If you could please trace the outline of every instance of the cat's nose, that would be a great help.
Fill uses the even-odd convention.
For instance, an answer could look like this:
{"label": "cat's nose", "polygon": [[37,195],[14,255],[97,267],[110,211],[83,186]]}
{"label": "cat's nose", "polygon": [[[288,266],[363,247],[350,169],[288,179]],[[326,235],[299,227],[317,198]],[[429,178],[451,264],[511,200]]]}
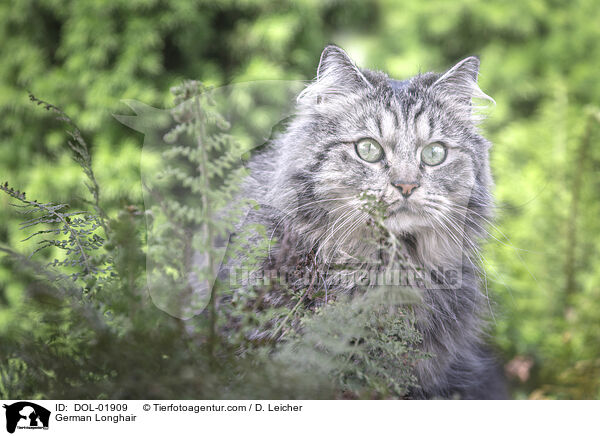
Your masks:
{"label": "cat's nose", "polygon": [[392,185],[401,191],[401,193],[404,198],[407,198],[421,185],[417,182],[408,182],[401,180],[396,181],[392,182]]}

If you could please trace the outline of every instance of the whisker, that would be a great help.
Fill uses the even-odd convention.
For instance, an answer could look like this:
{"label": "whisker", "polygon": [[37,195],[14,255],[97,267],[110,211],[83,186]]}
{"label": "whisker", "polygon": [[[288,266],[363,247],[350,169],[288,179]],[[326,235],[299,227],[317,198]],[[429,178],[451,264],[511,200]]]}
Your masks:
{"label": "whisker", "polygon": [[511,248],[514,250],[521,263],[525,268],[530,276],[537,282],[535,275],[533,274],[520,254],[519,251],[522,251],[534,253],[540,253],[538,252],[524,249],[517,247],[510,243],[510,238],[505,234],[495,225],[488,219],[475,211],[466,207],[459,205],[455,203],[452,203],[446,206],[449,208],[460,209],[476,215],[504,237],[508,243],[506,243],[500,240],[493,235],[486,229],[474,220],[469,221],[475,224],[484,232],[486,236],[489,236],[501,244]]}
{"label": "whisker", "polygon": [[[269,250],[268,255],[270,260],[271,253],[272,240],[277,229],[285,219],[295,212],[301,210],[318,203],[327,202],[343,201],[355,198],[355,196],[349,196],[347,197],[341,197],[322,199],[309,202],[282,211],[283,216],[277,223],[274,227],[269,238]],[[345,206],[345,204],[331,211],[329,212],[333,212]]]}

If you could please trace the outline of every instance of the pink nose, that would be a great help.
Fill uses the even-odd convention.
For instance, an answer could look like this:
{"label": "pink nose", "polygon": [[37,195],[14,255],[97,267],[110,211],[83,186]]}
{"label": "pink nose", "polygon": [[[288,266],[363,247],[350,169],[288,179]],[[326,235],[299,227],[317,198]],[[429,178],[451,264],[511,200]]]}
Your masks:
{"label": "pink nose", "polygon": [[401,180],[393,182],[391,184],[400,190],[403,197],[408,198],[414,191],[414,190],[420,186],[420,184],[416,182],[410,182],[400,181]]}

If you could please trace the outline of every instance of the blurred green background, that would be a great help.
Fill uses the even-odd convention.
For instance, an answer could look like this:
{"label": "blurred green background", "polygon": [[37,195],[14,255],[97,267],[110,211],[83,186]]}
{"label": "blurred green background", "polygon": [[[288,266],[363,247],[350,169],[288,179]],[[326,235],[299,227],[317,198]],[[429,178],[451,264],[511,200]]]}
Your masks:
{"label": "blurred green background", "polygon": [[[128,112],[120,99],[135,99],[159,108],[172,106],[169,88],[184,79],[195,79],[211,85],[266,79],[308,80],[314,77],[321,49],[330,42],[342,46],[363,67],[383,70],[399,80],[423,71],[442,71],[470,54],[481,56],[480,87],[498,102],[483,128],[493,143],[491,158],[496,182],[497,220],[484,253],[488,291],[494,300],[491,338],[501,355],[515,398],[600,398],[600,205],[597,200],[600,189],[600,80],[600,5],[596,0],[550,1],[461,0],[457,1],[289,1],[21,0],[0,3],[0,178],[44,201],[69,202],[85,194],[82,171],[64,150],[64,127],[28,101],[27,91],[64,109],[79,125],[92,147],[95,172],[103,191],[104,206],[110,213],[131,205],[142,208],[139,162],[143,136],[118,123],[111,114]],[[0,331],[11,322],[11,309],[22,298],[22,285],[5,265],[0,271]],[[17,247],[26,234],[18,230],[19,219],[4,195],[0,199],[0,242]]]}

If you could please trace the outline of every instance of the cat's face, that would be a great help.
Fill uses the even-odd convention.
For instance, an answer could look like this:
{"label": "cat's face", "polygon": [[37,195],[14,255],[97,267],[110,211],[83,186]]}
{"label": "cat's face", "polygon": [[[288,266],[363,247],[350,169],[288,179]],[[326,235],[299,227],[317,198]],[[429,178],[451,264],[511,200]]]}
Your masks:
{"label": "cat's face", "polygon": [[465,146],[459,132],[451,127],[457,122],[446,116],[432,113],[425,103],[418,101],[402,101],[398,96],[390,94],[385,101],[370,101],[370,95],[356,101],[356,109],[351,112],[345,112],[342,117],[331,116],[331,136],[336,138],[330,144],[323,144],[324,153],[322,164],[315,168],[316,192],[319,196],[334,195],[340,198],[355,197],[364,192],[372,194],[386,207],[386,224],[394,231],[409,231],[419,226],[429,226],[436,215],[444,207],[464,207],[470,198],[475,176],[476,164],[473,160],[469,146]]}
{"label": "cat's face", "polygon": [[[317,82],[301,96],[310,126],[310,141],[299,164],[309,171],[313,183],[311,189],[314,200],[335,199],[322,205],[330,210],[330,220],[346,213],[349,225],[360,219],[366,221],[364,216],[353,212],[359,208],[361,193],[373,194],[385,208],[385,226],[395,233],[409,233],[424,228],[433,228],[445,232],[456,225],[471,200],[488,196],[487,150],[489,145],[476,131],[471,104],[472,97],[482,97],[476,83],[478,61],[475,57],[466,59],[442,76],[429,73],[404,82],[393,81],[383,74],[357,70],[340,48],[328,47],[322,57]],[[313,99],[312,106],[307,106],[306,99]]]}

